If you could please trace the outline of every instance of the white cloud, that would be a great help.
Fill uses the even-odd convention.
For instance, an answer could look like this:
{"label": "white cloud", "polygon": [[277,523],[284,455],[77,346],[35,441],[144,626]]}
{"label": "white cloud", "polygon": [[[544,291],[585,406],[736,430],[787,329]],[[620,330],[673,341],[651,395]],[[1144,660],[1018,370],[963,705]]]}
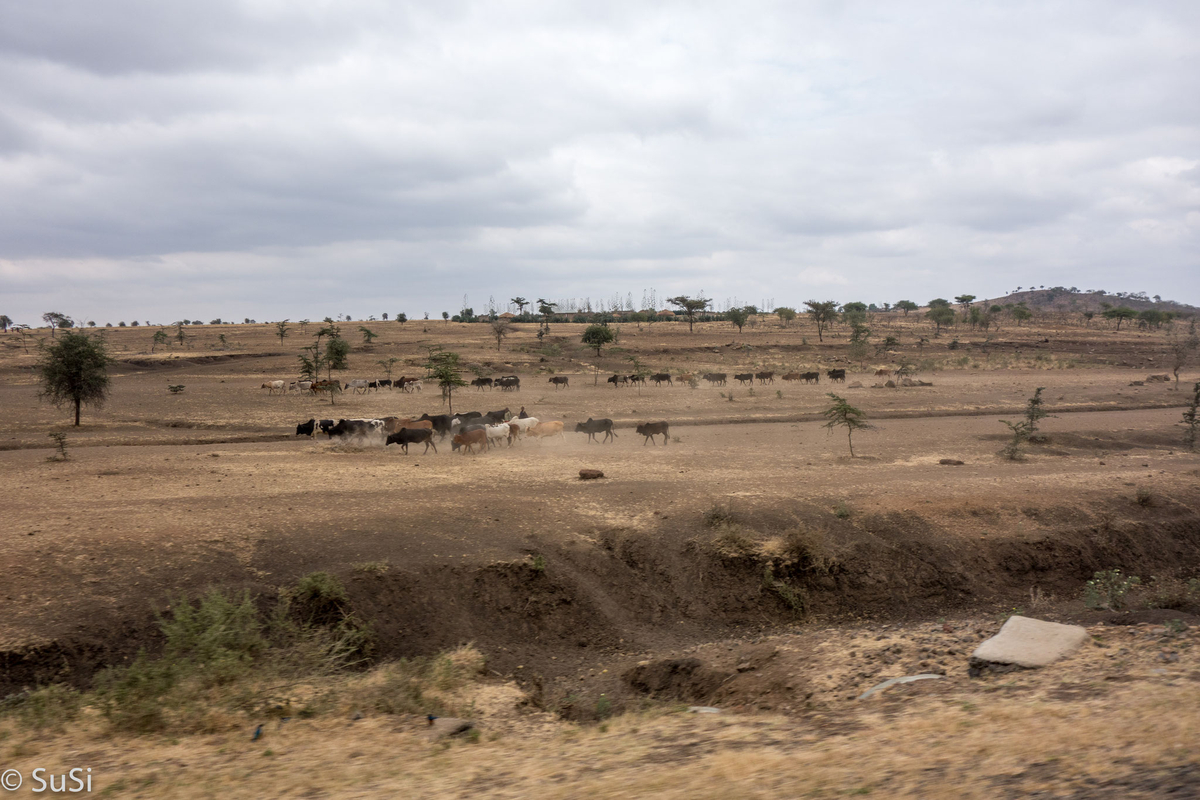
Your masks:
{"label": "white cloud", "polygon": [[133,316],[249,316],[261,318],[455,309],[463,293],[609,297],[646,288],[799,304],[815,295],[879,301],[969,291],[984,297],[1027,283],[1093,284],[1200,301],[1200,230],[1200,10],[1186,2],[1024,5],[1006,3],[663,5],[642,4],[302,2],[224,0],[193,8],[140,0],[39,4],[2,1],[6,23],[0,31],[0,271],[8,315],[33,321],[45,309],[89,305],[91,318]]}

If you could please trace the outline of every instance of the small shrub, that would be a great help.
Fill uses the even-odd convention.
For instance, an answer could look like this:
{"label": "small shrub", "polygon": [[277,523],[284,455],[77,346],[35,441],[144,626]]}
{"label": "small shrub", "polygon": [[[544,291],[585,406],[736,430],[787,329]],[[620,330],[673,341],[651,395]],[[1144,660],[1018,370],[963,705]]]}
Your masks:
{"label": "small shrub", "polygon": [[768,564],[764,567],[763,582],[763,588],[773,592],[795,612],[802,615],[806,612],[807,606],[806,599],[802,591],[791,586],[784,581],[776,578],[772,566]]}
{"label": "small shrub", "polygon": [[49,461],[54,462],[68,460],[67,445],[67,434],[64,432],[52,432],[47,435],[55,442],[56,452],[46,459]]}
{"label": "small shrub", "polygon": [[535,572],[540,573],[545,572],[546,566],[546,560],[541,554],[535,554],[531,561],[531,567]]}
{"label": "small shrub", "polygon": [[185,388],[185,385],[168,385],[168,391],[173,394],[177,394],[183,392]]}
{"label": "small shrub", "polygon": [[1084,589],[1084,603],[1091,609],[1118,611],[1125,606],[1125,598],[1129,591],[1140,584],[1140,579],[1136,576],[1124,577],[1119,569],[1095,572],[1093,579],[1086,583]]}
{"label": "small shrub", "polygon": [[781,390],[776,390],[776,395],[777,399],[783,399],[783,394]]}
{"label": "small shrub", "polygon": [[308,622],[312,624],[335,624],[345,618],[349,600],[345,588],[337,578],[325,572],[314,572],[303,577],[291,591],[291,598],[302,615],[306,615]]}
{"label": "small shrub", "polygon": [[387,560],[363,562],[353,565],[353,569],[357,572],[374,575],[376,576],[386,574],[390,569],[390,565]]}
{"label": "small shrub", "polygon": [[755,555],[757,550],[754,540],[747,536],[740,526],[734,525],[727,525],[717,537],[712,542],[713,549],[720,557],[733,560],[744,558]]}
{"label": "small shrub", "polygon": [[754,397],[755,395],[755,391],[753,387],[751,387],[748,391],[748,396],[750,397]]}
{"label": "small shrub", "polygon": [[1154,501],[1154,497],[1151,491],[1145,487],[1137,487],[1135,494],[1135,501],[1139,506],[1146,507],[1152,506]]}
{"label": "small shrub", "polygon": [[11,714],[27,726],[36,729],[49,728],[62,731],[64,722],[74,719],[78,714],[81,704],[81,697],[75,689],[61,684],[52,684],[47,686],[14,694],[0,700],[0,713]]}
{"label": "small shrub", "polygon": [[1194,605],[1200,605],[1200,579],[1194,578],[1187,581],[1176,578],[1156,578],[1152,579],[1147,589],[1146,606],[1150,608],[1173,609],[1181,610],[1190,608]]}
{"label": "small shrub", "polygon": [[848,519],[851,515],[851,510],[844,501],[840,501],[834,506],[833,513],[839,519]]}
{"label": "small shrub", "polygon": [[714,528],[730,525],[736,522],[735,517],[730,507],[727,503],[717,503],[704,513],[703,518],[703,522],[707,527]]}
{"label": "small shrub", "polygon": [[959,349],[960,345],[959,340],[955,339],[949,343],[948,348],[950,350],[955,350]]}

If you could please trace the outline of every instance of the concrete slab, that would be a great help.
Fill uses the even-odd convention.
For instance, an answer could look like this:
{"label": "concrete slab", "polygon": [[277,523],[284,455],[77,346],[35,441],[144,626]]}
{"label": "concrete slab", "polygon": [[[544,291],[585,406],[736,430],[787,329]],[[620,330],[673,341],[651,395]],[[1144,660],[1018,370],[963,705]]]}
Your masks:
{"label": "concrete slab", "polygon": [[1061,624],[1014,615],[1008,619],[997,634],[981,643],[971,656],[972,661],[1009,664],[1027,668],[1041,667],[1072,654],[1087,640],[1088,635],[1085,629],[1079,626]]}

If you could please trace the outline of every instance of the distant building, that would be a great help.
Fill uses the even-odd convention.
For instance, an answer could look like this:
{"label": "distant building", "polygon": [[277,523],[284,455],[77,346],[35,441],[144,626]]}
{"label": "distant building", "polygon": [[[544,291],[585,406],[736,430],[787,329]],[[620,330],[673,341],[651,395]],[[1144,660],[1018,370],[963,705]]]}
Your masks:
{"label": "distant building", "polygon": [[675,313],[672,310],[665,309],[657,312],[657,317],[661,319],[672,319],[675,317]]}
{"label": "distant building", "polygon": [[512,319],[516,317],[516,315],[510,312],[506,312],[499,315],[499,319]]}

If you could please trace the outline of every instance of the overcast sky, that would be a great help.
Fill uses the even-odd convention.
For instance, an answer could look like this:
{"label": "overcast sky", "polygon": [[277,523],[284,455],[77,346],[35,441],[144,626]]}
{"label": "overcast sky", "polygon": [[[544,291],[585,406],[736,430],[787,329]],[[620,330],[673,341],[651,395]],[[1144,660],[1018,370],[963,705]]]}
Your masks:
{"label": "overcast sky", "polygon": [[798,304],[809,298],[880,302],[968,293],[990,298],[1029,284],[1134,291],[1200,304],[1200,2],[829,2],[733,3],[395,2],[391,0],[0,0],[0,313],[31,324],[53,309],[83,320],[267,319],[458,311],[465,295],[476,312],[514,297],[613,297],[704,293],[718,302]]}

